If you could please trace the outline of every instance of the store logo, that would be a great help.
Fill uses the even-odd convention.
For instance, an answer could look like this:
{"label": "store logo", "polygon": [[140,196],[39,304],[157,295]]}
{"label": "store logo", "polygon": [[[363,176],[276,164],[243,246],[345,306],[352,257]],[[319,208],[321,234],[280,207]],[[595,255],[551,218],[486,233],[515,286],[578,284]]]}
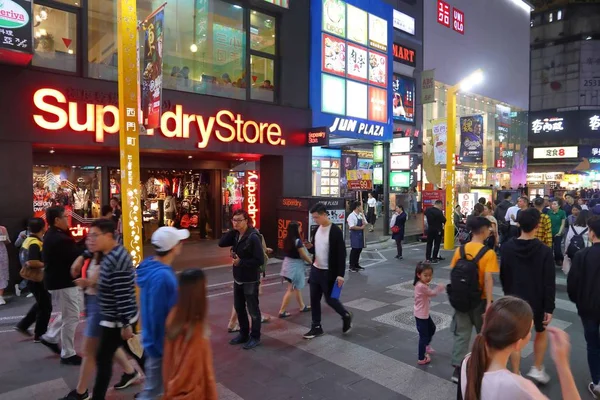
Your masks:
{"label": "store logo", "polygon": [[[175,112],[169,111],[162,114],[161,119],[160,131],[166,138],[189,138],[191,129],[196,127],[198,140],[197,147],[202,149],[207,147],[210,139],[214,137],[219,141],[225,143],[236,142],[253,144],[258,143],[265,143],[275,146],[285,146],[286,142],[282,137],[282,131],[280,125],[273,123],[261,123],[250,120],[244,120],[241,114],[235,114],[227,110],[221,110],[214,116],[206,118],[200,115],[184,114],[182,105],[175,105]],[[65,95],[58,90],[45,88],[37,90],[33,97],[34,106],[40,111],[52,115],[51,119],[41,114],[33,114],[34,122],[41,128],[49,130],[62,130],[68,125],[74,132],[94,132],[96,142],[101,143],[105,141],[105,135],[117,133],[119,129],[119,111],[117,107],[111,105],[81,104],[74,102],[67,102]],[[79,107],[85,107],[85,118],[81,123],[78,117],[78,111]],[[154,135],[153,130],[148,130],[147,135]],[[61,104],[69,104],[66,108],[59,106]],[[53,100],[50,105],[49,99]]]}
{"label": "store logo", "polygon": [[5,28],[14,29],[22,27],[26,25],[29,21],[29,16],[26,10],[18,4],[10,0],[0,0],[0,28]]}
{"label": "store logo", "polygon": [[596,115],[593,116],[589,118],[589,126],[591,129],[592,130],[596,131],[600,129],[600,116]]}
{"label": "store logo", "polygon": [[415,57],[416,51],[407,47],[402,46],[398,44],[394,43],[393,48],[394,60],[407,65],[414,66],[416,65]]}
{"label": "store logo", "polygon": [[564,119],[556,117],[549,117],[551,118],[538,119],[534,120],[531,124],[531,129],[533,133],[538,134],[542,132],[559,132],[564,130],[564,124],[563,126]]}
{"label": "store logo", "polygon": [[578,146],[566,146],[564,147],[553,147],[533,148],[533,158],[536,159],[565,158],[578,158]]}
{"label": "store logo", "polygon": [[246,187],[247,191],[246,208],[251,220],[254,227],[258,228],[259,220],[259,202],[258,198],[259,184],[259,176],[256,171],[248,171],[246,178]]}
{"label": "store logo", "polygon": [[282,199],[282,205],[288,207],[292,207],[299,208],[302,206],[302,202],[298,199],[293,199],[286,198]]}
{"label": "store logo", "polygon": [[336,117],[333,124],[329,129],[330,133],[334,133],[338,131],[343,132],[354,132],[365,135],[383,137],[384,135],[384,126],[366,123],[359,123],[356,120]]}

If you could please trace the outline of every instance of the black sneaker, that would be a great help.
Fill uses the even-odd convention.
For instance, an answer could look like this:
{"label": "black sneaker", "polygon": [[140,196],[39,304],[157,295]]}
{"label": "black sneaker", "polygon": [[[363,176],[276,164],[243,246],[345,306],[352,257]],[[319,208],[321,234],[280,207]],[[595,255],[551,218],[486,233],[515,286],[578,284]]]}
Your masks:
{"label": "black sneaker", "polygon": [[312,327],[310,330],[310,331],[303,335],[303,338],[306,339],[311,339],[315,338],[324,334],[322,327],[319,325],[320,326]]}
{"label": "black sneaker", "polygon": [[397,256],[398,260],[403,260],[403,256],[398,256],[398,258]]}
{"label": "black sneaker", "polygon": [[460,375],[461,373],[461,367],[455,367],[454,370],[451,380],[452,382],[458,384]]}
{"label": "black sneaker", "polygon": [[87,390],[82,394],[80,394],[74,389],[66,396],[60,399],[61,400],[86,400],[91,399],[91,398]]}
{"label": "black sneaker", "polygon": [[343,334],[346,334],[350,332],[352,328],[352,313],[349,312],[346,316],[342,318],[343,320]]}
{"label": "black sneaker", "polygon": [[235,345],[244,344],[248,342],[249,341],[249,337],[245,337],[240,334],[239,334],[234,338],[229,341],[230,346],[231,345]]}
{"label": "black sneaker", "polygon": [[252,349],[260,345],[261,344],[260,339],[256,339],[252,337],[244,344],[243,349],[248,350]]}
{"label": "black sneaker", "polygon": [[355,267],[351,267],[348,269],[352,272],[359,272],[359,269]]}
{"label": "black sneaker", "polygon": [[123,374],[119,382],[114,385],[114,389],[117,390],[121,390],[126,388],[130,386],[135,383],[140,377],[139,371],[135,371],[131,374],[123,373]]}
{"label": "black sneaker", "polygon": [[365,268],[359,265],[356,267],[358,270],[364,270]]}
{"label": "black sneaker", "polygon": [[20,328],[19,326],[15,326],[13,329],[18,332],[27,337],[30,338],[33,336],[28,330]]}
{"label": "black sneaker", "polygon": [[439,262],[439,260],[438,259],[434,259],[429,262],[432,264],[438,264]]}
{"label": "black sneaker", "polygon": [[61,354],[61,350],[58,344],[49,342],[45,340],[42,338],[40,338],[40,343],[47,347],[48,348],[53,352],[56,354],[60,355]]}
{"label": "black sneaker", "polygon": [[82,358],[79,356],[75,354],[75,355],[65,358],[61,357],[61,359],[60,363],[64,365],[68,365],[77,366],[81,365],[82,361]]}
{"label": "black sneaker", "polygon": [[444,259],[446,258],[440,257],[435,258],[439,261],[443,261],[447,259]]}

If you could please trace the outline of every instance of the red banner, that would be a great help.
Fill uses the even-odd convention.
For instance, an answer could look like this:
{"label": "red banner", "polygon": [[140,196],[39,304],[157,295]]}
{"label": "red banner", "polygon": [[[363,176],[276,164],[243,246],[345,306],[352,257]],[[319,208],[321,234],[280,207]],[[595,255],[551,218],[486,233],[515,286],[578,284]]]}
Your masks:
{"label": "red banner", "polygon": [[347,186],[349,190],[372,190],[373,186],[371,180],[355,180],[351,181],[348,181],[348,182]]}

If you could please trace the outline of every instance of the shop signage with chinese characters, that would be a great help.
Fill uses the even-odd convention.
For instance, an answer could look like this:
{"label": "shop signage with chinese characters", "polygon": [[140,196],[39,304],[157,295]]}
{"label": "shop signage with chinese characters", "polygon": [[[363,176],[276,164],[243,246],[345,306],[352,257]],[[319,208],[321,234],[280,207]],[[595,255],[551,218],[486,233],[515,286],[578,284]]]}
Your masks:
{"label": "shop signage with chinese characters", "polygon": [[542,147],[533,149],[533,159],[561,159],[578,158],[578,146],[564,146],[562,147]]}
{"label": "shop signage with chinese characters", "polygon": [[31,14],[32,16],[32,1],[28,0],[0,0],[0,62],[21,65],[27,65],[33,57]]}
{"label": "shop signage with chinese characters", "polygon": [[459,205],[461,208],[461,213],[464,215],[471,215],[472,212],[476,201],[476,194],[474,193],[459,193],[458,195],[459,201]]}
{"label": "shop signage with chinese characters", "polygon": [[411,173],[407,171],[391,171],[390,174],[390,190],[393,192],[398,192],[405,188],[410,187],[411,179]]}
{"label": "shop signage with chinese characters", "polygon": [[442,0],[437,0],[437,22],[442,25],[448,28],[452,25],[452,29],[457,32],[464,35],[465,25],[465,17],[463,12],[455,7],[451,7],[450,4]]}
{"label": "shop signage with chinese characters", "polygon": [[245,183],[247,194],[244,200],[244,208],[248,213],[250,217],[252,223],[255,228],[260,228],[260,202],[259,179],[259,175],[257,171],[247,171],[245,179],[247,179]]}
{"label": "shop signage with chinese characters", "polygon": [[438,0],[437,3],[437,22],[447,27],[450,27],[450,5],[444,1],[442,0]]}
{"label": "shop signage with chinese characters", "polygon": [[410,161],[410,156],[408,155],[391,155],[390,158],[390,169],[393,170],[409,170],[411,162]]}
{"label": "shop signage with chinese characters", "polygon": [[593,115],[593,116],[589,118],[589,125],[590,129],[594,131],[598,131],[600,128],[600,116],[598,115]]}
{"label": "shop signage with chinese characters", "polygon": [[[184,113],[182,105],[175,105],[175,112],[169,110],[161,115],[160,133],[167,138],[176,138],[189,139],[192,130],[196,131],[198,141],[196,146],[201,149],[206,148],[212,139],[225,143],[236,142],[252,144],[264,143],[276,146],[286,146],[286,140],[282,138],[282,131],[280,126],[274,123],[258,122],[251,120],[244,120],[241,114],[235,114],[228,110],[221,110],[214,116],[206,117],[199,115]],[[113,105],[85,104],[79,104],[75,102],[68,102],[64,94],[58,90],[45,88],[36,91],[33,97],[33,102],[36,109],[33,116],[35,124],[41,128],[54,131],[63,129],[67,127],[76,132],[90,132],[94,134],[94,140],[99,143],[104,143],[106,134],[116,134],[119,130],[119,109]],[[78,108],[85,108],[85,118],[78,118]],[[154,130],[148,130],[147,135],[154,135]]]}
{"label": "shop signage with chinese characters", "polygon": [[395,43],[393,45],[394,62],[395,61],[411,66],[416,66],[416,51],[408,47]]}
{"label": "shop signage with chinese characters", "polygon": [[393,10],[393,26],[394,28],[409,34],[411,35],[415,35],[415,19],[408,15],[397,10]]}
{"label": "shop signage with chinese characters", "polygon": [[533,133],[538,134],[542,132],[559,132],[564,130],[563,122],[564,124],[564,119],[560,117],[550,117],[548,118],[532,120],[531,125],[531,129]]}
{"label": "shop signage with chinese characters", "polygon": [[426,70],[421,73],[421,103],[424,104],[431,103],[435,101],[435,70],[431,69],[432,70]]}
{"label": "shop signage with chinese characters", "polygon": [[495,161],[495,167],[498,168],[506,168],[506,161],[502,159],[499,159]]}
{"label": "shop signage with chinese characters", "polygon": [[329,145],[329,134],[327,128],[323,127],[324,128],[314,128],[309,130],[307,134],[307,143],[309,147],[313,147],[317,146],[320,147]]}

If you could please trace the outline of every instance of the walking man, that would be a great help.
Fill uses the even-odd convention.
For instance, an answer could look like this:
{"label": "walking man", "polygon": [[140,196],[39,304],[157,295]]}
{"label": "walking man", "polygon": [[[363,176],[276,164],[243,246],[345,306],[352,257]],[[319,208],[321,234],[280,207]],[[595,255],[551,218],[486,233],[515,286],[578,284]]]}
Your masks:
{"label": "walking man", "polygon": [[28,229],[29,235],[23,242],[19,254],[22,266],[21,275],[28,280],[28,289],[34,296],[36,301],[30,309],[26,316],[19,322],[15,328],[19,332],[27,336],[31,335],[28,330],[31,325],[35,322],[35,326],[34,341],[40,341],[41,337],[47,330],[52,310],[51,296],[44,286],[43,278],[44,274],[42,256],[43,245],[42,240],[47,226],[42,218],[31,218],[28,223]]}
{"label": "walking man", "polygon": [[118,348],[124,345],[133,335],[132,325],[138,320],[138,314],[134,284],[135,274],[132,259],[127,250],[117,242],[116,233],[116,225],[113,220],[99,219],[92,223],[88,236],[95,241],[95,249],[103,254],[97,286],[98,292],[98,303],[101,315],[100,324],[102,328],[96,360],[97,372],[92,398],[96,400],[104,400],[112,375],[113,358]]}
{"label": "walking man", "polygon": [[141,263],[137,270],[137,282],[140,289],[140,302],[142,326],[142,344],[146,355],[145,368],[145,381],[144,390],[137,398],[143,400],[153,400],[159,398],[163,391],[162,368],[163,352],[165,337],[165,329],[167,317],[172,308],[176,304],[178,287],[177,280],[172,266],[175,260],[181,253],[184,240],[188,239],[190,235],[188,230],[179,230],[173,227],[161,227],[152,234],[151,241],[155,251],[155,256],[147,258]]}
{"label": "walking man", "polygon": [[427,220],[427,231],[426,260],[434,264],[439,263],[439,252],[443,230],[443,226],[446,222],[446,219],[442,211],[442,200],[436,200],[433,207],[428,208],[425,212],[425,216]]}
{"label": "walking man", "polygon": [[[73,263],[82,252],[71,236],[68,224],[68,217],[63,206],[57,206],[46,209],[46,220],[49,225],[49,229],[45,236],[42,254],[45,268],[44,273],[45,288],[51,293],[58,305],[61,315],[56,317],[42,338],[40,342],[55,352],[60,352],[61,358],[61,364],[72,365],[80,365],[82,360],[75,352],[74,343],[75,333],[79,320],[79,311],[80,296],[79,289],[74,285],[71,273],[71,267]],[[59,338],[63,349],[59,351],[58,342]]]}
{"label": "walking man", "polygon": [[353,210],[348,217],[347,221],[350,233],[351,252],[350,255],[350,271],[356,272],[365,269],[359,265],[361,252],[365,246],[365,235],[364,231],[367,225],[363,214],[362,204],[358,201],[353,201],[352,206]]}
{"label": "walking man", "polygon": [[452,319],[451,330],[454,335],[454,340],[452,354],[452,363],[454,370],[452,381],[458,383],[460,372],[460,366],[468,351],[473,328],[480,334],[483,323],[483,315],[493,300],[493,279],[492,274],[499,272],[496,254],[485,243],[491,233],[491,221],[485,217],[477,216],[467,218],[467,227],[472,235],[471,241],[457,249],[451,262],[451,283],[447,290],[450,302],[455,311]]}
{"label": "walking man", "polygon": [[[548,383],[550,379],[543,366],[544,357],[548,344],[548,340],[545,328],[550,323],[555,306],[555,269],[552,254],[552,250],[536,238],[537,231],[540,223],[540,213],[537,209],[531,208],[519,213],[519,222],[521,230],[521,235],[501,247],[501,259],[500,278],[504,294],[518,297],[528,302],[532,309],[534,318],[534,326],[536,333],[534,344],[534,364],[527,376],[542,384]],[[510,356],[513,373],[520,374],[520,352],[515,352]]]}
{"label": "walking man", "polygon": [[600,398],[600,306],[600,289],[600,267],[598,263],[600,256],[600,217],[594,216],[588,221],[589,233],[588,233],[592,246],[578,251],[573,259],[567,280],[567,289],[570,300],[575,303],[584,328],[584,334],[587,345],[587,359],[592,381],[587,388],[595,398]]}
{"label": "walking man", "polygon": [[[258,232],[251,224],[249,214],[244,210],[235,210],[232,220],[233,229],[226,233],[219,241],[219,247],[231,247],[231,253],[233,266],[234,288],[234,307],[237,315],[240,331],[237,337],[228,342],[232,345],[244,344],[243,348],[247,350],[252,349],[260,345],[261,331],[261,313],[259,304],[260,267],[265,261],[261,237]],[[248,317],[248,313],[252,321],[251,331]]]}
{"label": "walking man", "polygon": [[538,239],[547,246],[552,249],[553,245],[552,224],[549,216],[543,212],[544,208],[544,204],[545,200],[539,197],[534,200],[534,206],[540,213],[540,222],[537,231],[536,238]]}
{"label": "walking man", "polygon": [[349,333],[352,327],[352,315],[344,307],[338,298],[332,298],[332,292],[335,284],[341,289],[344,281],[346,258],[346,251],[343,233],[339,227],[330,221],[324,204],[318,202],[310,211],[312,218],[319,226],[313,237],[312,243],[307,243],[306,247],[315,256],[309,279],[312,314],[312,325],[310,331],[303,336],[306,339],[311,339],[324,334],[321,323],[321,299],[324,295],[327,304],[331,307],[342,317],[343,323],[342,332],[345,334]]}
{"label": "walking man", "polygon": [[494,216],[498,222],[499,227],[498,227],[501,238],[500,243],[503,244],[509,237],[510,224],[509,224],[506,219],[507,210],[513,206],[510,201],[511,197],[511,193],[508,192],[504,193],[503,199],[498,205],[494,213]]}
{"label": "walking man", "polygon": [[551,210],[546,214],[550,217],[552,228],[553,242],[554,258],[555,262],[558,266],[562,266],[564,261],[564,256],[562,252],[562,243],[566,225],[566,220],[567,216],[564,210],[561,209],[557,200],[553,200],[551,204]]}

